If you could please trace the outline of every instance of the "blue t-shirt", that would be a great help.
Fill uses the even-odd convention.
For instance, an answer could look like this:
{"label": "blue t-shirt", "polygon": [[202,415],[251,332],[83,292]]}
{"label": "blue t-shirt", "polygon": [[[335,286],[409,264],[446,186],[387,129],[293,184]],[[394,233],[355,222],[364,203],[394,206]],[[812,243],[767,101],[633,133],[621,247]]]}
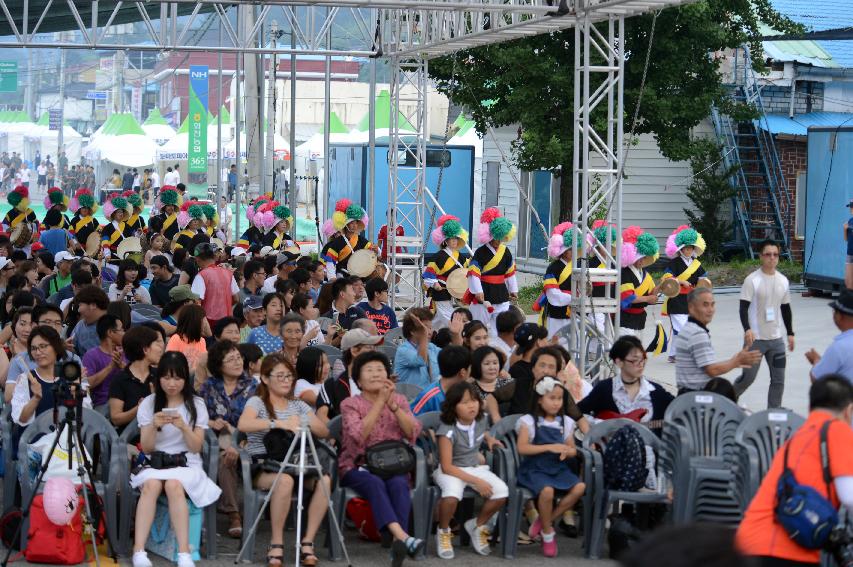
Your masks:
{"label": "blue t-shirt", "polygon": [[363,311],[366,318],[375,322],[379,335],[383,335],[391,329],[399,327],[394,310],[384,304],[377,310],[373,309],[368,302],[359,303],[357,307]]}
{"label": "blue t-shirt", "polygon": [[283,345],[283,340],[281,336],[275,336],[269,333],[265,325],[263,325],[253,329],[249,334],[248,343],[258,345],[265,355],[281,350]]}
{"label": "blue t-shirt", "polygon": [[69,233],[64,229],[56,228],[52,228],[41,233],[39,240],[52,255],[56,255],[58,252],[67,251],[69,238]]}
{"label": "blue t-shirt", "polygon": [[441,406],[445,399],[445,392],[443,391],[439,380],[428,385],[410,404],[413,414],[417,416],[427,413],[437,411],[441,411]]}

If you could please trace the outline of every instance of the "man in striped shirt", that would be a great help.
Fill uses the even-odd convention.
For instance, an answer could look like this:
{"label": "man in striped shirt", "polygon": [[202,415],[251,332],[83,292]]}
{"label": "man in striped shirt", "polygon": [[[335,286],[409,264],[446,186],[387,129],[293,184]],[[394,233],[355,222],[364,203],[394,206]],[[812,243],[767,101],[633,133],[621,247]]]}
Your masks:
{"label": "man in striped shirt", "polygon": [[469,376],[471,361],[471,354],[467,348],[456,345],[448,345],[438,354],[437,361],[441,375],[440,379],[428,385],[415,399],[411,404],[412,411],[415,416],[435,411],[441,411],[441,406],[445,399],[445,393],[455,384],[466,380]]}

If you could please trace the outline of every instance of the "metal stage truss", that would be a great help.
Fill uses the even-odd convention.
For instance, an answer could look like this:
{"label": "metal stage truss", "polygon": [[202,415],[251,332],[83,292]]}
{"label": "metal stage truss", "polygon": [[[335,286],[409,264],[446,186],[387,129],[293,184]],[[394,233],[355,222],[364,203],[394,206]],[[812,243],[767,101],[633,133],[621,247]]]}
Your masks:
{"label": "metal stage truss", "polygon": [[[425,201],[425,160],[427,137],[427,69],[428,59],[475,47],[566,29],[575,28],[573,223],[581,228],[586,243],[591,220],[602,206],[607,210],[606,219],[621,233],[621,181],[626,151],[623,128],[624,18],[683,4],[690,0],[267,0],[263,2],[192,0],[123,2],[59,0],[0,0],[0,47],[159,51],[190,51],[368,57],[385,57],[391,62],[391,146],[399,149],[389,153],[389,194],[388,225],[390,266],[400,277],[399,288],[410,288],[398,305],[424,303],[420,287],[428,207]],[[619,253],[609,242],[595,250],[590,260],[576,250],[573,277],[574,324],[565,333],[584,375],[603,373],[604,350],[618,329]],[[274,22],[293,37],[289,46],[264,41],[263,32]],[[238,6],[255,8],[251,29],[243,32],[236,27],[234,15]],[[417,135],[401,137],[396,125],[401,103],[411,110],[402,112],[417,131]],[[145,33],[133,35],[114,34],[113,24],[142,21]],[[335,47],[330,38],[343,21],[348,26],[349,46],[345,49]],[[609,298],[591,298],[592,283],[604,283],[610,288]],[[222,34],[195,34],[202,20],[211,27],[222,27]],[[396,236],[395,226],[403,224],[407,234],[403,237]],[[71,31],[59,40],[48,32]],[[646,46],[635,46],[635,52],[641,52]]]}

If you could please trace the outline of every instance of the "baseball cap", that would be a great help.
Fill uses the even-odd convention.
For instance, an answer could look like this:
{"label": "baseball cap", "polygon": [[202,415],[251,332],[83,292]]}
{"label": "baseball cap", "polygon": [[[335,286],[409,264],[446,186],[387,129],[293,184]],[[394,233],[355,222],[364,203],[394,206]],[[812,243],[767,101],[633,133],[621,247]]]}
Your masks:
{"label": "baseball cap", "polygon": [[275,251],[272,246],[264,246],[260,249],[259,253],[260,255],[266,257],[264,256],[274,255]]}
{"label": "baseball cap", "polygon": [[278,266],[292,262],[294,262],[300,256],[287,252],[282,252],[277,255],[276,264]]}
{"label": "baseball cap", "polygon": [[191,300],[200,300],[199,296],[191,291],[190,285],[185,284],[176,286],[169,291],[169,299],[173,302],[177,302]]}
{"label": "baseball cap", "polygon": [[244,310],[257,310],[263,308],[263,300],[260,296],[256,295],[251,295],[246,297],[243,303]]}
{"label": "baseball cap", "polygon": [[542,339],[547,337],[547,330],[543,327],[534,323],[524,323],[515,331],[514,338],[516,342],[522,350],[526,350],[537,340]]}
{"label": "baseball cap", "polygon": [[231,257],[237,257],[242,256],[246,254],[246,250],[244,248],[237,246],[235,246],[231,251]]}
{"label": "baseball cap", "polygon": [[54,262],[57,264],[63,261],[74,261],[75,257],[67,251],[60,251],[54,255]]}
{"label": "baseball cap", "polygon": [[341,350],[344,351],[348,350],[356,346],[365,345],[375,345],[382,341],[382,337],[378,335],[372,335],[362,329],[351,329],[344,334],[341,341]]}
{"label": "baseball cap", "polygon": [[4,256],[0,256],[0,271],[8,265],[12,263],[12,261]]}

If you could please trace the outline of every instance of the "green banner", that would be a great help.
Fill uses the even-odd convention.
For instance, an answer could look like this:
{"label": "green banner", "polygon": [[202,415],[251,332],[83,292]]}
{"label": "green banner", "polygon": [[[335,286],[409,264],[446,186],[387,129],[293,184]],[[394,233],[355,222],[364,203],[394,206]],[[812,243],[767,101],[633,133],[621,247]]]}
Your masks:
{"label": "green banner", "polygon": [[189,195],[206,199],[208,195],[208,182],[207,178],[208,168],[207,136],[208,126],[208,112],[209,70],[207,66],[190,66],[188,127],[189,125],[188,148],[188,168],[187,191]]}
{"label": "green banner", "polygon": [[17,61],[0,61],[0,92],[17,92],[18,88],[18,65]]}

